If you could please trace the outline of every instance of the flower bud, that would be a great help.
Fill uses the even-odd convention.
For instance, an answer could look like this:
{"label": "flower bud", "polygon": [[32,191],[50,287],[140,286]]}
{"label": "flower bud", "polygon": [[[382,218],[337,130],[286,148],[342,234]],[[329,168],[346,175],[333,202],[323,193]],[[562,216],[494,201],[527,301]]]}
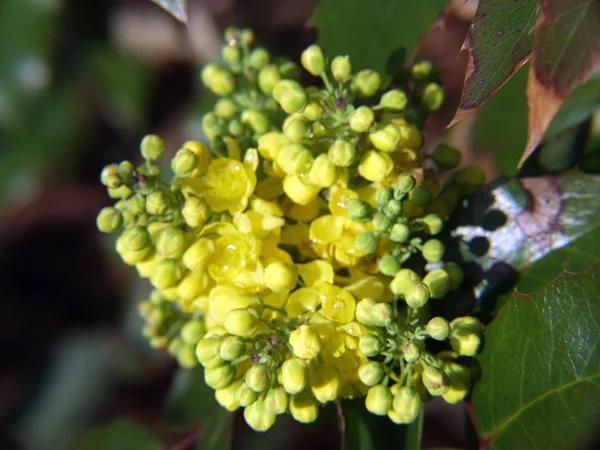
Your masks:
{"label": "flower bud", "polygon": [[125,199],[129,198],[132,194],[132,193],[131,189],[127,186],[126,185],[122,185],[117,188],[109,188],[108,191],[109,197],[113,199]]}
{"label": "flower bud", "polygon": [[198,366],[198,361],[195,355],[195,350],[193,345],[184,345],[176,352],[176,356],[179,366],[186,369],[191,369]]}
{"label": "flower bud", "polygon": [[349,124],[352,130],[358,133],[363,133],[368,132],[375,120],[375,116],[373,110],[367,106],[360,106],[352,113],[349,119]]}
{"label": "flower bud", "polygon": [[402,347],[402,353],[404,360],[408,363],[413,363],[419,360],[421,354],[421,350],[419,346],[413,342],[406,342]]}
{"label": "flower bud", "polygon": [[291,80],[280,80],[275,86],[273,90],[273,96],[287,114],[292,114],[301,110],[307,104],[307,97],[306,93],[300,84]]}
{"label": "flower bud", "polygon": [[253,45],[255,40],[255,36],[253,31],[250,29],[243,29],[240,34],[240,38],[239,39],[242,44],[248,46],[248,47]]}
{"label": "flower bud", "polygon": [[146,135],[142,140],[140,145],[141,153],[144,159],[150,161],[155,161],[159,159],[163,154],[165,149],[164,142],[159,136],[153,135]]}
{"label": "flower bud", "polygon": [[379,383],[383,380],[385,373],[384,367],[381,363],[374,361],[367,361],[359,366],[358,371],[358,376],[362,383],[368,386],[373,386]]}
{"label": "flower bud", "polygon": [[424,227],[425,232],[430,235],[435,235],[439,233],[443,228],[443,224],[444,226],[443,220],[439,215],[435,214],[428,214],[420,220]]}
{"label": "flower bud", "polygon": [[238,107],[232,100],[225,98],[221,98],[215,103],[214,110],[215,114],[220,118],[225,119],[230,119],[236,115],[238,111]]}
{"label": "flower bud", "polygon": [[431,111],[437,111],[442,105],[444,101],[444,90],[439,84],[435,83],[429,83],[425,88],[422,95],[422,103],[424,107]]}
{"label": "flower bud", "polygon": [[376,299],[370,298],[364,298],[357,303],[355,311],[355,316],[357,321],[362,324],[369,326],[373,325],[372,318],[372,310],[377,303]]}
{"label": "flower bud", "polygon": [[321,154],[314,160],[310,169],[308,179],[311,184],[323,188],[327,188],[332,186],[338,178],[339,174],[337,168],[326,154]]}
{"label": "flower bud", "polygon": [[388,231],[392,224],[391,219],[386,215],[382,213],[376,213],[372,220],[372,224],[376,232],[382,233]]}
{"label": "flower bud", "polygon": [[266,267],[264,275],[265,282],[265,286],[273,291],[278,293],[289,292],[294,289],[298,281],[298,272],[296,266],[293,264],[285,263],[281,261],[276,261],[271,263]]}
{"label": "flower bud", "polygon": [[120,238],[125,248],[128,250],[136,252],[142,250],[150,245],[151,241],[150,235],[145,227],[139,226],[136,226],[125,229]]}
{"label": "flower bud", "polygon": [[357,155],[357,150],[355,145],[349,142],[342,140],[337,139],[331,146],[328,151],[329,158],[333,164],[339,167],[348,167],[355,163]]}
{"label": "flower bud", "polygon": [[384,214],[392,219],[397,217],[402,211],[402,203],[400,200],[392,199],[387,204],[384,208]]}
{"label": "flower bud", "polygon": [[231,412],[234,411],[240,407],[240,405],[236,398],[236,391],[238,386],[240,382],[236,381],[225,388],[216,390],[215,393],[215,397],[217,401],[222,407]]}
{"label": "flower bud", "polygon": [[251,388],[243,381],[237,388],[235,393],[237,401],[241,407],[245,407],[250,405],[257,401],[259,395],[256,391]]}
{"label": "flower bud", "polygon": [[183,325],[180,331],[180,336],[183,342],[186,344],[195,346],[205,333],[205,329],[204,322],[200,320],[193,320],[188,322]]}
{"label": "flower bud", "polygon": [[434,151],[432,156],[438,167],[444,170],[451,170],[457,167],[460,162],[461,158],[461,154],[459,150],[446,144],[440,144]]}
{"label": "flower bud", "polygon": [[394,184],[394,198],[399,199],[403,197],[407,193],[414,189],[416,181],[413,175],[408,173],[402,173],[398,178]]}
{"label": "flower bud", "polygon": [[441,317],[435,317],[430,319],[426,326],[426,331],[429,336],[434,339],[439,341],[443,341],[447,339],[449,335],[450,331],[450,326],[447,320]]}
{"label": "flower bud", "polygon": [[421,375],[423,383],[425,387],[430,394],[434,396],[440,396],[444,394],[449,390],[450,386],[450,380],[447,374],[441,370],[435,367],[428,366],[424,366],[424,369]]}
{"label": "flower bud", "polygon": [[206,113],[202,118],[202,129],[207,138],[211,141],[216,139],[224,134],[226,129],[223,120],[218,117],[215,113]]}
{"label": "flower bud", "polygon": [[184,232],[181,228],[174,226],[170,226],[161,230],[156,243],[156,250],[162,255],[168,258],[176,258],[183,254],[186,248],[186,240]]}
{"label": "flower bud", "polygon": [[379,106],[385,109],[397,111],[401,111],[406,107],[408,100],[406,95],[403,91],[396,89],[385,92],[382,96],[379,103]]}
{"label": "flower bud", "polygon": [[377,355],[381,352],[383,348],[383,344],[381,340],[378,336],[371,334],[366,334],[360,338],[359,342],[359,346],[360,350],[364,355],[368,357],[372,357]]}
{"label": "flower bud", "polygon": [[310,375],[310,384],[313,395],[320,403],[324,403],[335,400],[338,397],[340,388],[340,377],[335,367],[325,364],[316,364],[311,368]]}
{"label": "flower bud", "polygon": [[319,104],[315,102],[309,102],[306,106],[302,112],[302,116],[308,120],[312,122],[319,120],[323,114],[323,107]]}
{"label": "flower bud", "polygon": [[275,160],[281,148],[286,145],[290,143],[290,141],[286,136],[281,133],[275,132],[268,132],[258,138],[258,151],[262,157],[268,160]]}
{"label": "flower bud", "polygon": [[392,201],[393,195],[392,190],[389,188],[380,188],[375,192],[374,196],[374,200],[376,204],[379,208],[383,208],[388,204],[391,199]]}
{"label": "flower bud", "polygon": [[403,386],[398,389],[394,395],[392,405],[395,414],[389,416],[396,424],[407,424],[413,422],[419,415],[421,410],[422,404],[421,398],[416,390],[409,386]]}
{"label": "flower bud", "polygon": [[292,347],[294,355],[300,358],[307,359],[312,359],[317,356],[321,349],[321,342],[317,333],[308,325],[301,325],[299,328],[291,332],[289,336],[289,342]]}
{"label": "flower bud", "polygon": [[371,320],[373,325],[381,327],[387,326],[391,322],[393,314],[392,306],[388,303],[378,303],[372,308],[371,313]]}
{"label": "flower bud", "polygon": [[226,387],[231,384],[235,377],[235,370],[230,364],[225,364],[220,366],[215,367],[205,368],[204,375],[205,381],[208,386],[214,389],[221,389]]}
{"label": "flower bud", "polygon": [[368,219],[372,213],[372,209],[369,204],[361,200],[357,199],[352,199],[350,202],[346,211],[347,217],[351,220],[358,221]]}
{"label": "flower bud", "polygon": [[141,215],[147,212],[145,207],[146,203],[145,196],[141,194],[136,194],[131,197],[125,202],[126,208],[132,215],[137,216]]}
{"label": "flower bud", "polygon": [[104,207],[99,213],[96,220],[96,223],[98,230],[104,233],[114,233],[122,226],[123,222],[123,216],[116,208],[110,207]]}
{"label": "flower bud", "polygon": [[261,69],[258,75],[258,84],[261,91],[266,95],[272,95],[275,85],[281,80],[281,76],[276,66],[272,65],[267,65]]}
{"label": "flower bud", "polygon": [[280,73],[282,77],[296,79],[300,77],[300,71],[299,66],[295,63],[291,61],[284,60],[283,62],[279,62],[277,66]]}
{"label": "flower bud", "polygon": [[282,147],[276,157],[276,162],[283,172],[289,175],[296,175],[308,171],[314,159],[309,149],[301,144],[295,143],[291,144],[288,144]]}
{"label": "flower bud", "polygon": [[165,259],[157,264],[154,268],[150,277],[151,284],[155,287],[163,290],[175,286],[182,276],[181,269],[178,261],[171,259]]}
{"label": "flower bud", "polygon": [[308,391],[305,391],[291,397],[289,408],[293,418],[300,423],[312,423],[317,419],[319,410],[317,402]]}
{"label": "flower bud", "polygon": [[453,262],[449,262],[444,265],[444,270],[449,274],[450,280],[450,289],[455,290],[462,284],[464,277],[464,273],[461,267],[457,263]]}
{"label": "flower bud", "polygon": [[468,166],[454,173],[449,181],[459,190],[461,195],[470,195],[482,186],[485,182],[485,173],[481,167],[477,166]]}
{"label": "flower bud", "polygon": [[445,401],[450,404],[455,404],[463,400],[466,396],[468,394],[470,382],[470,371],[465,367],[457,363],[448,363],[444,365],[444,369],[450,380],[450,389],[444,394],[442,396]]}
{"label": "flower bud", "polygon": [[241,135],[245,132],[245,128],[241,121],[236,119],[233,119],[228,122],[227,127],[228,133],[235,137],[236,137],[243,136]]}
{"label": "flower bud", "polygon": [[221,358],[225,361],[233,361],[246,354],[247,350],[247,346],[242,337],[231,335],[223,338],[220,344],[219,349],[219,354]]}
{"label": "flower bud", "polygon": [[192,196],[187,198],[181,212],[186,224],[192,228],[199,228],[203,226],[211,216],[212,211],[204,199]]}
{"label": "flower bud", "polygon": [[234,45],[227,45],[222,48],[221,55],[223,59],[226,63],[232,67],[236,66],[240,62],[242,57],[242,53],[240,48]]}
{"label": "flower bud", "polygon": [[443,256],[444,252],[444,245],[439,240],[435,239],[430,239],[421,246],[421,250],[422,254],[426,261],[431,262],[437,262],[441,260]]}
{"label": "flower bud", "polygon": [[371,142],[375,147],[377,149],[384,152],[391,152],[395,150],[400,139],[400,128],[396,125],[392,123],[389,123],[368,134]]}
{"label": "flower bud", "polygon": [[434,269],[426,274],[422,281],[428,288],[432,299],[441,299],[449,292],[450,288],[450,278],[447,272],[443,269]]}
{"label": "flower bud", "polygon": [[341,55],[334,58],[331,63],[331,71],[334,79],[339,83],[344,83],[349,80],[352,72],[352,67],[350,57],[347,55]]}
{"label": "flower bud", "polygon": [[371,387],[367,392],[365,403],[366,409],[371,413],[382,416],[386,415],[392,406],[393,397],[388,387],[382,384]]}
{"label": "flower bud", "polygon": [[378,73],[371,70],[362,70],[357,73],[352,81],[352,90],[360,97],[370,97],[374,95],[380,88],[382,84],[381,76]]}
{"label": "flower bud", "polygon": [[225,329],[230,333],[237,336],[246,337],[250,337],[255,333],[258,326],[258,317],[256,312],[252,309],[244,309],[243,308],[230,310],[225,317],[224,324]]}
{"label": "flower bud", "polygon": [[412,66],[411,71],[412,77],[416,80],[424,80],[428,78],[431,74],[433,70],[431,62],[427,61],[419,61]]}
{"label": "flower bud", "polygon": [[154,191],[147,196],[146,201],[146,210],[149,214],[154,215],[161,215],[165,213],[169,207],[169,202],[166,196],[163,192],[159,191]]}
{"label": "flower bud", "polygon": [[201,73],[201,79],[204,85],[215,94],[221,97],[229,96],[234,91],[236,86],[233,74],[215,64],[210,63],[204,67]]}
{"label": "flower bud", "polygon": [[311,45],[302,52],[301,57],[301,63],[304,68],[310,73],[315,76],[320,76],[325,70],[325,59],[323,53],[321,49],[318,45]]}
{"label": "flower bud", "polygon": [[316,186],[309,183],[304,183],[297,175],[287,175],[283,182],[283,188],[286,195],[295,203],[303,206],[307,205],[316,199],[321,190],[320,186]]}
{"label": "flower bud", "polygon": [[452,349],[460,355],[472,357],[478,353],[481,343],[481,339],[479,335],[475,333],[461,334],[463,333],[456,333],[453,331],[450,337],[450,342]]}
{"label": "flower bud", "polygon": [[377,245],[377,237],[371,232],[364,232],[356,237],[355,246],[358,252],[364,255],[369,255],[374,253],[376,249]]}
{"label": "flower bud", "polygon": [[421,207],[425,207],[432,201],[433,197],[431,191],[428,187],[424,185],[420,185],[411,190],[408,197],[411,202],[416,206]]}
{"label": "flower bud", "polygon": [[245,381],[248,386],[256,392],[260,393],[265,390],[269,386],[270,380],[269,371],[266,365],[262,364],[253,364],[248,370],[245,375]]}
{"label": "flower bud", "polygon": [[262,134],[268,131],[270,126],[270,122],[268,117],[264,113],[257,109],[247,109],[242,112],[241,117],[241,122],[244,124],[249,126],[255,133]]}
{"label": "flower bud", "polygon": [[394,165],[393,161],[388,154],[383,153],[373,150],[368,150],[363,156],[359,165],[358,170],[359,174],[364,178],[372,182],[379,182],[385,179],[392,172]]}
{"label": "flower bud", "polygon": [[262,400],[257,400],[257,401],[247,406],[244,411],[244,418],[248,425],[256,431],[263,432],[271,428],[275,422],[276,418],[275,414],[270,412],[265,409],[264,404]]}
{"label": "flower bud", "polygon": [[114,163],[103,168],[102,173],[101,171],[100,177],[101,183],[105,186],[109,188],[118,188],[122,184],[122,180],[118,170],[118,166]]}
{"label": "flower bud", "polygon": [[277,387],[269,390],[266,395],[264,399],[264,405],[265,409],[271,413],[276,415],[285,413],[287,409],[288,401],[288,395],[283,387]]}
{"label": "flower bud", "polygon": [[298,115],[289,116],[286,120],[283,125],[283,131],[286,137],[288,137],[291,141],[296,142],[302,142],[308,139],[310,136],[312,128],[310,122],[303,116],[298,114]]}
{"label": "flower bud", "polygon": [[395,257],[391,255],[387,255],[379,260],[378,266],[381,273],[386,276],[393,277],[395,276],[397,272],[401,269],[401,265]]}
{"label": "flower bud", "polygon": [[201,364],[205,367],[213,367],[220,366],[223,362],[219,355],[219,349],[221,341],[220,337],[215,336],[209,338],[205,337],[198,341],[196,348],[196,356]]}
{"label": "flower bud", "polygon": [[395,242],[400,243],[404,243],[409,239],[410,235],[410,229],[405,224],[401,223],[397,223],[393,225],[390,231],[390,239]]}
{"label": "flower bud", "polygon": [[262,48],[255,48],[250,54],[248,60],[249,65],[255,70],[259,70],[269,64],[271,58],[270,54],[266,49]]}
{"label": "flower bud", "polygon": [[408,306],[412,308],[421,308],[426,304],[428,300],[430,295],[427,286],[420,282],[414,281],[409,281],[406,286],[405,290],[404,295],[405,300]]}
{"label": "flower bud", "polygon": [[306,385],[307,371],[305,363],[297,358],[290,358],[283,363],[281,367],[281,382],[285,390],[290,394],[296,394],[302,391]]}
{"label": "flower bud", "polygon": [[409,282],[421,282],[421,277],[417,273],[410,269],[401,269],[395,276],[389,286],[391,291],[398,297],[405,295],[406,288]]}

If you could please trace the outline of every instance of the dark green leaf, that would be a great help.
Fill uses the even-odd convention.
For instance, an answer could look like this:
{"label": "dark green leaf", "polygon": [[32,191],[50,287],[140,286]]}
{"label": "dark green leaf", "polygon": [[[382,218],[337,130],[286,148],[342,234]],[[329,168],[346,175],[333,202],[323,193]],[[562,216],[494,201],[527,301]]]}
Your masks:
{"label": "dark green leaf", "polygon": [[528,59],[531,52],[533,41],[532,27],[535,23],[538,11],[538,0],[481,0],[464,46],[469,52],[469,63],[462,98],[454,123],[462,119],[486,102]]}
{"label": "dark green leaf", "polygon": [[447,2],[447,0],[321,0],[312,18],[312,22],[320,30],[319,43],[328,56],[347,54],[351,56],[354,69],[358,70],[368,68],[384,73],[392,73],[411,57],[417,46],[420,37],[440,13]]}
{"label": "dark green leaf", "polygon": [[188,19],[187,14],[187,0],[151,0],[155,3],[160,6],[180,21],[186,24]]}
{"label": "dark green leaf", "polygon": [[78,450],[159,450],[163,447],[161,441],[148,431],[135,423],[124,419],[119,419],[102,428],[88,432],[79,442],[74,449]]}
{"label": "dark green leaf", "polygon": [[474,388],[472,403],[480,435],[489,441],[491,449],[511,448],[568,449],[586,448],[600,419],[600,353],[597,346],[600,335],[600,265],[595,265],[586,272],[577,274],[563,273],[548,286],[530,295],[525,295],[515,292],[485,332],[485,346],[479,358],[482,376]]}

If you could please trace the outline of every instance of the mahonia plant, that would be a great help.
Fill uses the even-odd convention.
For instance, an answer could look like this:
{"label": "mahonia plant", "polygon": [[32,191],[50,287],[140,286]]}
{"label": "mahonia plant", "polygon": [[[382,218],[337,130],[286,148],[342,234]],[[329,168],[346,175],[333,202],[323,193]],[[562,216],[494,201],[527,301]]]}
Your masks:
{"label": "mahonia plant", "polygon": [[[429,156],[422,151],[424,123],[428,113],[441,107],[444,94],[428,61],[413,64],[400,85],[384,90],[381,76],[372,70],[353,71],[348,55],[327,60],[318,45],[309,46],[301,55],[302,67],[322,80],[323,87],[300,85],[293,62],[272,63],[268,51],[254,47],[251,31],[228,29],[225,34],[224,65],[208,64],[200,76],[205,85],[220,98],[202,122],[210,146],[194,141],[185,142],[170,162],[174,176],[166,181],[157,162],[165,150],[159,136],[146,136],[141,143],[142,165],[136,168],[129,160],[105,168],[100,177],[115,205],[101,210],[96,224],[103,233],[119,233],[115,247],[125,263],[135,266],[140,276],[149,280],[155,290],[139,309],[146,321],[144,332],[153,346],[167,349],[186,369],[202,364],[206,383],[215,390],[216,400],[229,411],[244,408],[245,421],[257,431],[271,428],[278,414],[289,413],[300,423],[314,422],[323,403],[362,397],[370,413],[388,416],[394,423],[407,424],[417,419],[424,402],[439,395],[452,404],[464,399],[472,377],[463,357],[474,357],[480,346],[483,326],[475,317],[429,318],[428,301],[440,301],[463,282],[461,266],[444,258],[444,245],[436,237],[459,198],[484,183],[483,171],[471,166],[443,178],[444,173],[460,164],[460,152],[443,144]],[[445,350],[433,353],[429,340],[446,342]]]}

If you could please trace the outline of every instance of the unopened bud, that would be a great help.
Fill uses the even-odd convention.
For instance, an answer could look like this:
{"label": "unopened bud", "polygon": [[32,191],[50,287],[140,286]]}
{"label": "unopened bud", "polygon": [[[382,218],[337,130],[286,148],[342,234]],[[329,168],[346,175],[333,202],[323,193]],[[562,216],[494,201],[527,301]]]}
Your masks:
{"label": "unopened bud", "polygon": [[389,303],[377,303],[371,311],[371,319],[372,323],[376,326],[382,327],[386,326],[391,323],[392,318],[393,314],[393,309]]}
{"label": "unopened bud", "polygon": [[281,261],[277,261],[269,264],[265,269],[264,277],[265,281],[265,286],[273,291],[278,293],[289,292],[296,287],[298,280],[298,272],[296,266],[293,264],[286,263]]}
{"label": "unopened bud", "polygon": [[271,58],[270,54],[266,49],[262,48],[255,48],[250,54],[248,60],[249,65],[255,70],[259,70],[269,64]]}
{"label": "unopened bud", "polygon": [[369,204],[361,200],[357,199],[352,199],[349,204],[346,212],[349,219],[357,221],[362,220],[368,219],[372,213],[372,209]]}
{"label": "unopened bud", "polygon": [[421,282],[413,281],[409,281],[406,286],[404,297],[407,304],[410,308],[420,308],[424,306],[429,299],[430,295],[429,291],[426,285]]}
{"label": "unopened bud", "polygon": [[329,158],[327,154],[320,154],[314,160],[309,172],[309,182],[313,185],[324,188],[327,188],[332,186],[338,178],[339,174],[338,169]]}
{"label": "unopened bud", "polygon": [[395,276],[390,285],[390,290],[397,296],[404,296],[407,286],[409,282],[421,282],[421,277],[417,273],[410,269],[401,269]]}
{"label": "unopened bud", "polygon": [[122,226],[123,222],[123,217],[121,213],[115,208],[111,207],[104,207],[100,212],[97,217],[96,222],[97,227],[101,232],[106,233],[114,233]]}
{"label": "unopened bud", "polygon": [[410,230],[407,225],[401,223],[397,223],[393,225],[390,231],[390,239],[395,242],[400,243],[404,243],[409,239],[410,235]]}
{"label": "unopened bud", "polygon": [[352,130],[358,133],[364,133],[368,131],[374,123],[375,117],[373,110],[367,106],[360,106],[352,113],[349,120],[349,124]]}
{"label": "unopened bud", "polygon": [[406,106],[408,101],[406,94],[400,90],[395,89],[387,92],[382,95],[379,105],[381,107],[390,110],[399,111],[403,110]]}
{"label": "unopened bud", "polygon": [[157,251],[167,258],[174,258],[182,255],[186,248],[186,243],[185,234],[181,228],[173,226],[169,226],[161,231],[157,240],[156,245]]}
{"label": "unopened bud", "polygon": [[135,226],[126,229],[122,234],[120,238],[125,248],[129,250],[134,252],[142,250],[150,245],[151,239],[147,229],[141,226]]}
{"label": "unopened bud", "polygon": [[302,52],[301,57],[301,62],[304,68],[310,73],[315,76],[321,75],[325,70],[325,59],[323,53],[321,49],[318,45],[311,45]]}
{"label": "unopened bud", "polygon": [[165,147],[164,142],[159,136],[153,135],[147,135],[142,139],[140,147],[142,156],[145,160],[152,161],[156,161],[161,157],[164,152]]}
{"label": "unopened bud", "polygon": [[286,137],[288,137],[291,141],[296,142],[302,142],[306,140],[310,137],[312,128],[310,122],[302,115],[297,115],[291,116],[284,122],[283,127],[283,131]]}
{"label": "unopened bud", "polygon": [[419,61],[413,65],[411,69],[411,73],[414,79],[419,80],[423,80],[428,78],[431,74],[433,69],[431,62],[427,61]]}
{"label": "unopened bud", "polygon": [[232,73],[222,68],[215,64],[207,64],[201,72],[201,80],[207,88],[217,95],[223,97],[227,96],[233,92],[236,86],[234,77]]}
{"label": "unopened bud", "polygon": [[409,386],[402,386],[395,392],[392,404],[394,414],[390,413],[390,417],[396,424],[407,424],[413,422],[419,416],[422,405],[422,401],[417,391],[413,388]]}
{"label": "unopened bud", "polygon": [[427,323],[426,327],[426,331],[429,336],[434,339],[439,341],[443,341],[447,339],[449,335],[450,331],[450,326],[447,320],[441,317],[434,317]]}
{"label": "unopened bud", "polygon": [[442,105],[444,101],[444,90],[439,84],[435,83],[429,83],[425,88],[422,95],[422,102],[425,107],[426,108],[431,111],[437,111]]}
{"label": "unopened bud", "polygon": [[347,55],[341,55],[334,58],[331,63],[331,69],[333,77],[338,83],[344,83],[349,80],[350,76],[352,72],[352,67],[350,57]]}
{"label": "unopened bud", "polygon": [[238,336],[231,335],[223,338],[219,348],[219,354],[222,359],[226,361],[233,361],[247,353],[247,346],[243,339]]}
{"label": "unopened bud", "polygon": [[282,364],[281,371],[281,381],[284,388],[289,394],[296,394],[302,391],[306,385],[307,371],[305,363],[297,358],[292,358],[287,360]]}
{"label": "unopened bud", "polygon": [[385,179],[393,171],[394,163],[388,154],[379,152],[374,150],[368,150],[363,156],[359,165],[358,170],[359,174],[364,178],[372,182],[379,182]]}
{"label": "unopened bud", "polygon": [[183,325],[180,331],[180,336],[184,343],[190,345],[196,345],[203,336],[205,332],[205,327],[203,321],[199,320],[190,321]]}
{"label": "unopened bud", "polygon": [[433,198],[431,191],[428,187],[424,185],[420,185],[411,190],[409,194],[409,199],[415,206],[422,207],[426,206],[430,203]]}
{"label": "unopened bud", "polygon": [[288,395],[283,387],[277,387],[269,390],[266,395],[264,399],[264,405],[266,410],[276,415],[285,413],[287,409],[288,401]]}
{"label": "unopened bud", "polygon": [[295,420],[301,423],[312,423],[317,419],[319,410],[318,405],[316,401],[309,391],[305,391],[293,396],[290,401],[290,405],[289,405],[292,416]]}
{"label": "unopened bud", "polygon": [[295,175],[303,173],[309,170],[314,159],[309,149],[301,144],[295,143],[282,146],[276,158],[276,162],[283,172],[289,175]]}
{"label": "unopened bud", "polygon": [[259,396],[257,392],[248,386],[247,382],[243,382],[236,388],[236,400],[242,407],[246,407],[256,402]]}
{"label": "unopened bud", "polygon": [[426,274],[423,279],[423,283],[428,287],[430,294],[431,298],[436,299],[441,299],[449,292],[450,288],[450,278],[447,272],[443,269],[434,269]]}
{"label": "unopened bud", "polygon": [[434,239],[430,239],[423,244],[421,248],[421,252],[426,261],[431,262],[437,262],[441,260],[443,256],[444,252],[444,246],[440,240]]}
{"label": "unopened bud", "polygon": [[210,368],[205,368],[205,372],[204,372],[206,384],[214,389],[221,389],[226,387],[231,384],[234,379],[235,375],[235,370],[229,363],[224,365]]}
{"label": "unopened bud", "polygon": [[374,95],[380,88],[382,84],[381,76],[378,73],[371,70],[362,70],[356,74],[352,82],[352,90],[360,97],[370,97]]}
{"label": "unopened bud", "polygon": [[421,350],[419,346],[413,342],[408,342],[402,346],[402,355],[406,362],[411,363],[418,361],[421,355]]}
{"label": "unopened bud", "polygon": [[371,142],[375,147],[375,148],[384,152],[391,152],[395,150],[400,139],[400,128],[396,125],[392,123],[388,123],[382,127],[368,134]]}
{"label": "unopened bud", "polygon": [[367,392],[365,403],[366,409],[371,413],[382,416],[386,415],[391,408],[393,398],[392,394],[387,386],[380,384],[371,387]]}
{"label": "unopened bud", "polygon": [[336,140],[331,146],[328,151],[328,155],[333,164],[339,167],[348,167],[355,163],[357,155],[357,150],[355,145],[349,142],[342,140]]}
{"label": "unopened bud", "polygon": [[364,363],[359,366],[358,371],[358,376],[362,383],[368,386],[373,386],[381,382],[385,374],[384,366],[380,363],[375,361],[369,361]]}
{"label": "unopened bud", "polygon": [[383,344],[380,338],[375,335],[371,334],[366,334],[360,338],[359,342],[359,346],[360,350],[364,355],[368,357],[372,357],[377,355],[381,352],[383,348]]}
{"label": "unopened bud", "polygon": [[267,65],[261,69],[258,75],[258,84],[261,91],[266,95],[271,95],[276,84],[281,80],[281,76],[278,69],[275,65]]}
{"label": "unopened bud", "polygon": [[397,180],[394,184],[394,198],[399,199],[409,192],[415,188],[416,181],[413,175],[408,173],[404,173],[399,176]]}
{"label": "unopened bud", "polygon": [[210,208],[204,199],[196,197],[188,197],[186,200],[181,212],[184,219],[187,225],[193,228],[198,228],[204,225],[209,218],[210,218],[211,212]]}
{"label": "unopened bud", "polygon": [[440,144],[435,150],[432,156],[434,161],[437,163],[438,167],[444,170],[451,170],[457,167],[460,162],[461,158],[461,153],[457,149],[446,144]]}
{"label": "unopened bud", "polygon": [[253,309],[234,309],[228,312],[225,317],[224,324],[225,329],[230,333],[237,336],[246,337],[250,337],[255,333],[258,326],[258,319],[257,314]]}
{"label": "unopened bud", "polygon": [[248,370],[245,375],[245,381],[248,386],[255,391],[259,393],[263,391],[268,387],[270,382],[269,371],[266,365],[262,364],[253,364]]}
{"label": "unopened bud", "polygon": [[387,255],[380,260],[378,265],[381,273],[386,276],[392,277],[396,275],[397,272],[401,269],[401,265],[395,257],[391,255]]}
{"label": "unopened bud", "polygon": [[374,253],[376,249],[377,245],[377,238],[373,233],[369,232],[364,232],[356,237],[355,246],[359,253],[365,255],[369,255]]}
{"label": "unopened bud", "polygon": [[425,366],[422,375],[422,380],[425,387],[430,394],[434,396],[440,396],[444,394],[449,390],[450,386],[450,380],[447,374],[438,368],[429,366]]}
{"label": "unopened bud", "polygon": [[372,311],[373,307],[377,304],[376,300],[372,298],[364,298],[357,303],[355,311],[355,316],[357,321],[362,324],[369,326],[373,325],[372,316]]}
{"label": "unopened bud", "polygon": [[317,333],[308,325],[301,325],[300,327],[290,333],[289,338],[289,342],[292,347],[294,355],[300,358],[307,359],[312,359],[317,356],[321,349],[321,342]]}

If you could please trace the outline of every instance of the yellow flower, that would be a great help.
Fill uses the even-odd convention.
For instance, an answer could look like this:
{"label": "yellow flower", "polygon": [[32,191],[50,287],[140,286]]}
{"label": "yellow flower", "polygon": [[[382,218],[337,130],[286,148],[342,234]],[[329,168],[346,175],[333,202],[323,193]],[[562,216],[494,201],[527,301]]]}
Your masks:
{"label": "yellow flower", "polygon": [[324,403],[335,400],[338,396],[340,387],[340,378],[334,366],[323,364],[317,364],[311,367],[309,378],[312,392],[315,397],[320,403]]}
{"label": "yellow flower", "polygon": [[322,303],[322,310],[327,318],[335,322],[344,323],[351,322],[354,318],[354,314],[356,303],[354,298],[351,293],[337,286],[327,283],[326,283],[319,286],[319,290],[325,297]]}
{"label": "yellow flower", "polygon": [[289,338],[289,343],[293,350],[294,355],[299,358],[307,359],[308,360],[316,358],[321,349],[321,341],[318,334],[308,325],[301,325],[300,327],[290,333]]}
{"label": "yellow flower", "polygon": [[241,212],[246,208],[250,197],[253,193],[257,182],[256,176],[253,170],[245,165],[241,162],[230,158],[220,158],[212,161],[209,166],[207,171],[206,178],[203,184],[203,193],[206,200],[213,211],[217,212],[221,212],[226,210],[233,214]]}

